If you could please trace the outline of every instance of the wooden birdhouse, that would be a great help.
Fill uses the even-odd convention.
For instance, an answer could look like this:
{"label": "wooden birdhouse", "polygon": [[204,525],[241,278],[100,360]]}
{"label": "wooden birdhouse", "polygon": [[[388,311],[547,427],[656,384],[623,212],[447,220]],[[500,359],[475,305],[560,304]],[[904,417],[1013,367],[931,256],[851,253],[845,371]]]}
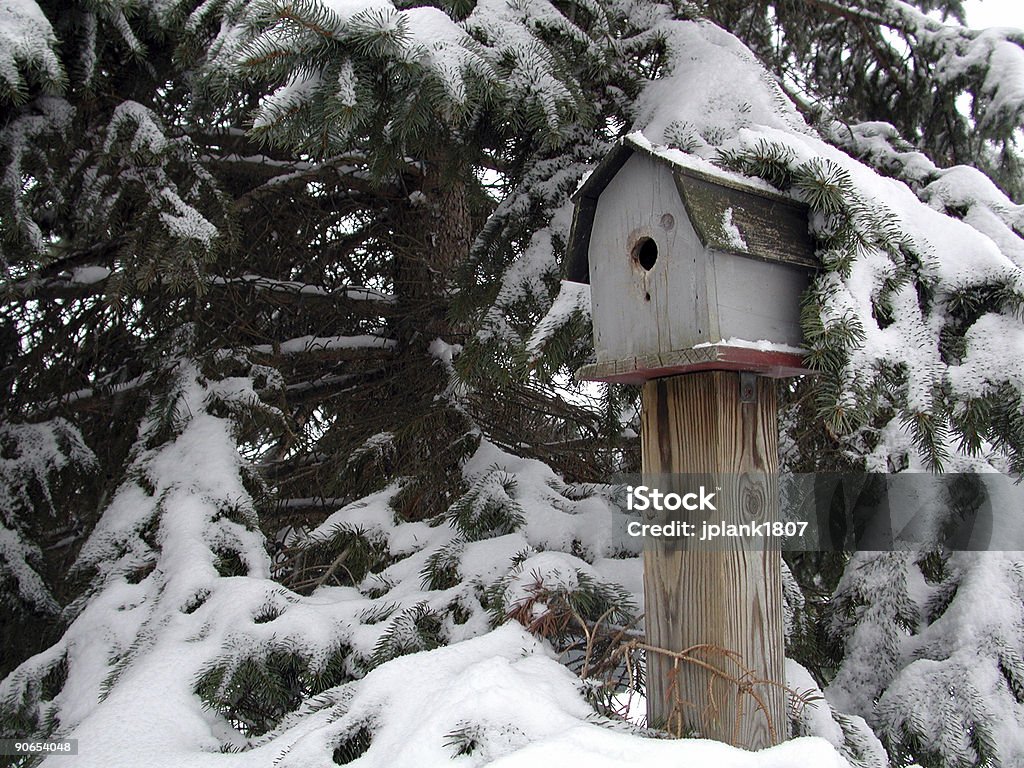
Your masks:
{"label": "wooden birdhouse", "polygon": [[799,317],[801,297],[818,263],[809,234],[806,207],[767,188],[672,149],[654,149],[636,134],[617,146],[579,188],[567,259],[567,280],[590,283],[596,362],[576,373],[580,379],[636,384],[654,378],[705,370],[738,370],[778,377],[803,373]]}

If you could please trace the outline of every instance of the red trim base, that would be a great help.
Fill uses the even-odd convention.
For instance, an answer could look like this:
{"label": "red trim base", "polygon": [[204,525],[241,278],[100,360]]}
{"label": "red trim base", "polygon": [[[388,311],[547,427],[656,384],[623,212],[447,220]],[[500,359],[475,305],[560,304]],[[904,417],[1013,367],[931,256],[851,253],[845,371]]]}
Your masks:
{"label": "red trim base", "polygon": [[803,365],[803,356],[796,353],[776,351],[764,351],[745,347],[722,345],[709,345],[690,349],[607,362],[601,362],[583,367],[575,373],[576,380],[638,385],[652,379],[702,371],[723,370],[752,372],[770,378],[785,378],[813,373]]}

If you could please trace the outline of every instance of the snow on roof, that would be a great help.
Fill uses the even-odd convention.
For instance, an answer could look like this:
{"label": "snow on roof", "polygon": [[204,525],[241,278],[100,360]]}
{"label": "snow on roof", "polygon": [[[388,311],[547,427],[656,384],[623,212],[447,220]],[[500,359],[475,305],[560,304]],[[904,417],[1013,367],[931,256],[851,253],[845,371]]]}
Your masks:
{"label": "snow on roof", "polygon": [[650,156],[667,163],[675,169],[685,172],[691,172],[721,184],[749,191],[755,194],[767,194],[785,198],[779,190],[759,178],[746,176],[723,168],[696,154],[686,152],[674,147],[653,142],[640,130],[629,133],[622,141],[623,144],[643,151]]}

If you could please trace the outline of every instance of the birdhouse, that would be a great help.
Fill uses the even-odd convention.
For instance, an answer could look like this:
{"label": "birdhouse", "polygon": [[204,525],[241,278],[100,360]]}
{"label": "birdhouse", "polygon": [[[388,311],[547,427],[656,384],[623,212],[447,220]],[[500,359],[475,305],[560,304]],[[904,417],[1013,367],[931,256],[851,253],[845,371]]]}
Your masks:
{"label": "birdhouse", "polygon": [[654,148],[635,133],[614,148],[577,191],[575,212],[567,256],[566,279],[590,284],[596,361],[576,374],[579,379],[636,384],[654,378],[701,370],[739,370],[777,377],[803,373],[799,314],[802,296],[818,263],[808,231],[807,208],[752,180],[729,173],[676,150]]}

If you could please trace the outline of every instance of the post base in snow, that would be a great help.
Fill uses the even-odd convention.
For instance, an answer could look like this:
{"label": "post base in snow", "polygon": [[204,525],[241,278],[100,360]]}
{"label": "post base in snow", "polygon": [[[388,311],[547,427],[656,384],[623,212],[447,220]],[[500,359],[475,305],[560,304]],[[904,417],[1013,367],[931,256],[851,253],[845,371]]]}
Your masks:
{"label": "post base in snow", "polygon": [[[643,552],[647,651],[648,723],[680,735],[698,735],[754,750],[771,746],[787,738],[787,723],[784,681],[784,639],[780,550],[773,548],[718,547],[694,550],[681,541],[649,540]],[[775,382],[762,378],[741,398],[741,374],[736,372],[711,371],[648,381],[642,389],[642,454],[644,475],[704,474],[717,495],[716,516],[729,524],[773,521],[777,515],[778,432]]]}

